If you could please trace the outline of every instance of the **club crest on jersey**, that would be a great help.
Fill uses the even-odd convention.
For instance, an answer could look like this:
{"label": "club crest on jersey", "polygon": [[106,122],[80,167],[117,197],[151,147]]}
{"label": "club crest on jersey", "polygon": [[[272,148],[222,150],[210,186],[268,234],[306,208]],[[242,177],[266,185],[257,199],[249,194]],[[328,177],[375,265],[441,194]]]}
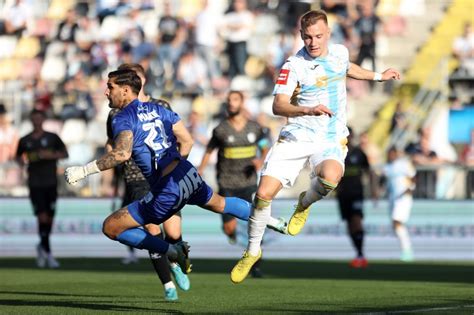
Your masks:
{"label": "club crest on jersey", "polygon": [[252,132],[251,132],[247,134],[247,138],[249,142],[254,143],[256,140],[256,134]]}
{"label": "club crest on jersey", "polygon": [[277,79],[276,84],[282,85],[286,85],[288,80],[290,70],[288,69],[281,69],[279,75]]}
{"label": "club crest on jersey", "polygon": [[227,139],[227,140],[229,143],[233,143],[235,141],[235,137],[233,135],[229,135]]}

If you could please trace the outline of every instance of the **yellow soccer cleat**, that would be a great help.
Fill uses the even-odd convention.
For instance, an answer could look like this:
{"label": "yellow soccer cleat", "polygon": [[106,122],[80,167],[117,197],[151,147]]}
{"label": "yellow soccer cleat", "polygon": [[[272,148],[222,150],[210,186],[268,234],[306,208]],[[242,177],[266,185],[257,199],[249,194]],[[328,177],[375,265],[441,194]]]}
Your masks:
{"label": "yellow soccer cleat", "polygon": [[288,234],[294,236],[300,233],[304,226],[308,217],[310,209],[310,207],[304,208],[303,209],[302,202],[306,192],[302,192],[299,197],[298,202],[297,206],[296,204],[295,210],[292,216],[289,221],[287,230]]}
{"label": "yellow soccer cleat", "polygon": [[242,257],[237,263],[234,267],[231,272],[231,281],[236,284],[241,282],[246,278],[250,271],[253,265],[261,258],[262,254],[261,250],[260,250],[258,255],[254,256],[250,255],[247,251],[244,251],[244,253]]}

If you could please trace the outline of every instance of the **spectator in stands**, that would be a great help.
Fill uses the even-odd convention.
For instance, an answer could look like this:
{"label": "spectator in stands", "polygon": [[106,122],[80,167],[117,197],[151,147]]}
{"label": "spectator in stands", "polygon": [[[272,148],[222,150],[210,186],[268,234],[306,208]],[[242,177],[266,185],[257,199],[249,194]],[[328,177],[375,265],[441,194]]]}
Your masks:
{"label": "spectator in stands", "polygon": [[6,6],[3,12],[4,19],[4,26],[6,34],[15,35],[19,37],[22,35],[23,31],[27,29],[28,23],[32,21],[33,14],[32,9],[30,4],[22,0],[15,0],[10,6]]}
{"label": "spectator in stands", "polygon": [[444,161],[438,157],[435,151],[431,150],[430,145],[430,130],[426,128],[422,128],[418,130],[419,138],[419,142],[410,144],[406,147],[405,152],[410,155],[415,165],[439,165]]}
{"label": "spectator in stands", "polygon": [[474,198],[474,129],[471,129],[470,143],[465,145],[460,156],[460,162],[469,169],[467,169],[466,184],[467,184],[466,191],[466,198]]}
{"label": "spectator in stands", "polygon": [[473,28],[471,22],[464,24],[463,34],[455,39],[452,47],[453,55],[459,60],[460,64],[460,70],[463,71],[472,76],[474,76],[474,33]]}
{"label": "spectator in stands", "polygon": [[19,138],[17,130],[13,127],[7,113],[5,105],[0,103],[0,164],[13,160],[15,157]]}
{"label": "spectator in stands", "polygon": [[376,39],[379,28],[381,21],[375,13],[374,6],[372,1],[365,1],[361,6],[361,16],[356,20],[354,25],[358,36],[360,46],[359,47],[359,53],[355,64],[361,65],[364,60],[368,58],[372,64],[372,70],[375,71],[376,69],[376,58],[375,54],[376,50]]}
{"label": "spectator in stands", "polygon": [[66,14],[66,18],[59,24],[58,29],[56,36],[56,39],[62,42],[69,43],[75,42],[75,38],[77,30],[79,26],[77,22],[77,20],[76,13],[74,9],[69,9]]}
{"label": "spectator in stands", "polygon": [[201,94],[208,89],[209,85],[207,78],[208,70],[206,64],[196,53],[194,47],[188,47],[179,60],[177,69],[176,70],[176,82],[175,86],[178,91],[194,98]]}
{"label": "spectator in stands", "polygon": [[214,85],[216,80],[221,74],[220,65],[218,61],[218,57],[216,53],[219,39],[218,34],[219,25],[221,22],[222,16],[217,12],[211,10],[209,4],[209,0],[202,0],[202,6],[203,8],[197,16],[195,22],[195,37],[196,49],[201,58],[206,62],[208,70],[208,78]]}
{"label": "spectator in stands", "polygon": [[396,105],[396,108],[391,120],[390,133],[394,132],[395,130],[399,131],[405,128],[407,124],[406,118],[406,114],[403,109],[403,103],[399,101]]}
{"label": "spectator in stands", "polygon": [[254,22],[254,16],[252,12],[247,9],[247,0],[233,0],[232,3],[231,10],[224,15],[221,32],[223,36],[226,40],[229,65],[228,73],[230,78],[232,78],[237,75],[245,75],[245,64],[248,58],[247,43],[252,34]]}
{"label": "spectator in stands", "polygon": [[33,131],[20,139],[16,155],[18,161],[20,165],[27,164],[29,193],[31,202],[33,206],[34,213],[38,221],[38,231],[40,238],[40,242],[37,246],[37,267],[44,268],[47,264],[49,268],[58,268],[59,264],[53,256],[51,252],[49,237],[52,230],[57,196],[57,161],[68,157],[68,153],[64,144],[60,138],[54,133],[46,132],[43,128],[43,124],[46,118],[45,112],[37,110],[33,110],[29,116],[33,125]]}
{"label": "spectator in stands", "polygon": [[162,63],[164,63],[165,67],[172,68],[167,71],[173,71],[175,68],[182,51],[184,43],[183,32],[185,32],[183,22],[173,15],[170,1],[165,1],[163,5],[164,7],[164,12],[160,19],[158,26],[159,33],[158,34],[158,55]]}

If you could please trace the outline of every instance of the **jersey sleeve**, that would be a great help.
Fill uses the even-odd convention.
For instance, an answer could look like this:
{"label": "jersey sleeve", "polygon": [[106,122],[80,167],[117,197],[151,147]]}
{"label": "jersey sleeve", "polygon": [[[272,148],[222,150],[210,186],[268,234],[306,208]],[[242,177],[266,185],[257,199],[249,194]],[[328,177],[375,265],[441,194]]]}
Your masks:
{"label": "jersey sleeve", "polygon": [[162,105],[161,110],[161,114],[165,120],[166,120],[170,121],[172,125],[176,124],[177,122],[181,120],[181,117],[175,112],[165,108]]}
{"label": "jersey sleeve", "polygon": [[24,142],[25,142],[24,138],[21,138],[18,145],[16,155],[16,157],[21,157],[21,156],[25,151],[25,147]]}
{"label": "jersey sleeve", "polygon": [[56,134],[52,134],[54,135],[55,142],[54,143],[54,149],[60,151],[67,152],[66,146],[65,145],[61,138]]}
{"label": "jersey sleeve", "polygon": [[112,111],[110,111],[107,118],[106,124],[106,128],[107,138],[109,139],[113,139],[112,121],[113,117],[114,116]]}
{"label": "jersey sleeve", "polygon": [[133,128],[131,120],[127,115],[122,112],[113,117],[112,120],[111,127],[112,125],[112,139],[115,139],[121,132],[129,130],[133,132]]}
{"label": "jersey sleeve", "polygon": [[212,132],[212,136],[207,145],[207,149],[215,149],[219,147],[220,146],[220,142],[218,136],[217,128],[214,128]]}
{"label": "jersey sleeve", "polygon": [[291,59],[288,59],[282,67],[277,78],[273,92],[273,95],[282,94],[291,96],[296,88],[298,83],[297,74],[295,69],[292,65]]}

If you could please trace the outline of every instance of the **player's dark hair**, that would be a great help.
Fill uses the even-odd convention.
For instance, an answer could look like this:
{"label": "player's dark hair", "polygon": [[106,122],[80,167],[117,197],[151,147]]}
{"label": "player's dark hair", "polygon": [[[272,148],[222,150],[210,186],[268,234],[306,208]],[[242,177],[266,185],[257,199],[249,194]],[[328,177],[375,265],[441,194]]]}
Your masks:
{"label": "player's dark hair", "polygon": [[122,86],[126,85],[130,87],[131,87],[132,91],[138,95],[140,91],[142,86],[140,77],[139,77],[135,71],[128,69],[124,70],[117,70],[109,73],[108,76],[109,79],[114,79],[114,83],[120,86]]}
{"label": "player's dark hair", "polygon": [[36,109],[33,109],[30,113],[30,117],[31,117],[36,114],[38,114],[42,116],[44,117],[42,118],[46,118],[47,116],[45,111],[41,110],[34,108]]}
{"label": "player's dark hair", "polygon": [[242,91],[235,90],[231,90],[228,94],[229,97],[232,94],[238,94],[243,101],[244,97],[244,96]]}
{"label": "player's dark hair", "polygon": [[327,26],[328,24],[327,15],[325,11],[321,10],[311,10],[304,14],[301,18],[300,22],[301,30],[305,30],[306,29],[310,26],[315,24],[320,20],[322,20]]}
{"label": "player's dark hair", "polygon": [[135,63],[122,63],[118,68],[118,70],[132,70],[141,75],[146,76],[146,74],[145,70],[141,64]]}

